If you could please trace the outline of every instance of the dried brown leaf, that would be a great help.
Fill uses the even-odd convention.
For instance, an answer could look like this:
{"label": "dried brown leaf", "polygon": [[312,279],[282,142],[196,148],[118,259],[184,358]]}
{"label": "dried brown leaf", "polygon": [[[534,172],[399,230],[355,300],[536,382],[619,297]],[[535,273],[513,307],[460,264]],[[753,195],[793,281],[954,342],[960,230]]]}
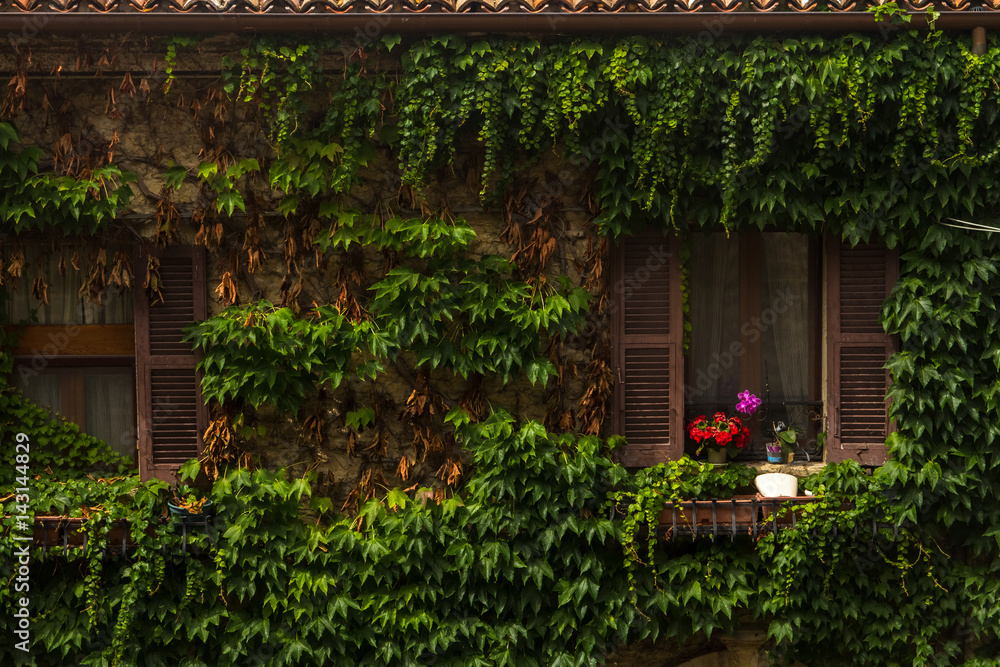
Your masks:
{"label": "dried brown leaf", "polygon": [[17,248],[11,257],[11,261],[7,268],[7,273],[16,279],[21,276],[24,268],[25,262],[23,251],[21,248]]}
{"label": "dried brown leaf", "polygon": [[401,481],[406,482],[409,478],[410,468],[410,464],[407,457],[404,454],[401,458],[396,470],[396,474],[400,479]]}
{"label": "dried brown leaf", "polygon": [[222,276],[219,284],[216,289],[217,302],[226,307],[238,303],[239,298],[237,286],[230,271],[226,271]]}
{"label": "dried brown leaf", "polygon": [[150,305],[154,305],[158,303],[164,303],[164,298],[162,292],[162,284],[159,272],[160,264],[159,259],[152,256],[148,257],[146,271],[146,276],[143,287],[149,299]]}
{"label": "dried brown leaf", "polygon": [[136,89],[131,76],[131,72],[126,72],[123,79],[122,83],[119,87],[119,91],[131,97],[133,96]]}
{"label": "dried brown leaf", "polygon": [[49,303],[47,292],[47,284],[41,275],[34,280],[32,287],[32,295],[38,302],[43,303],[48,307]]}

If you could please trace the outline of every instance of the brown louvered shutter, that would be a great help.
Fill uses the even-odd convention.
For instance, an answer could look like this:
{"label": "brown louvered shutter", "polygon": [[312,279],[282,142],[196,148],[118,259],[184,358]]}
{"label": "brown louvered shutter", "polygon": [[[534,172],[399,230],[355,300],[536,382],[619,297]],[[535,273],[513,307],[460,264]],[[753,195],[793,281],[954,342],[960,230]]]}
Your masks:
{"label": "brown louvered shutter", "polygon": [[886,334],[879,321],[882,305],[897,277],[897,254],[878,244],[863,244],[853,247],[831,238],[827,244],[827,271],[829,407],[828,462],[855,460],[865,465],[882,465],[887,459],[885,440],[891,428],[886,399],[890,378],[885,363],[894,350],[894,339]]}
{"label": "brown louvered shutter", "polygon": [[672,249],[672,242],[660,232],[645,232],[621,240],[616,249],[616,303],[614,324],[617,344],[616,431],[626,437],[628,444],[623,455],[623,463],[628,466],[645,466],[680,458],[683,452],[681,383],[683,365],[681,347],[683,335],[680,266]]}
{"label": "brown louvered shutter", "polygon": [[151,304],[143,288],[150,249],[140,249],[136,254],[135,322],[136,348],[138,449],[140,473],[143,480],[154,478],[175,481],[175,470],[184,462],[201,454],[202,434],[206,426],[206,413],[200,390],[200,379],[196,371],[196,358],[190,343],[183,342],[183,328],[192,322],[206,318],[205,252],[202,246],[177,246],[151,252],[158,260],[163,302]]}

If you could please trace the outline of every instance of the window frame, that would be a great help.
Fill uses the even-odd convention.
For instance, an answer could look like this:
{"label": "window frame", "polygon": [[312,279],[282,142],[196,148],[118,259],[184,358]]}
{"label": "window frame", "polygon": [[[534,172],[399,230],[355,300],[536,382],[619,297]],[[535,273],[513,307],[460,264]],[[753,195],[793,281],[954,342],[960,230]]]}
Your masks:
{"label": "window frame", "polygon": [[65,324],[23,325],[14,354],[18,358],[31,358],[38,355],[50,360],[67,357],[85,357],[98,361],[103,360],[114,361],[123,357],[135,358],[135,328],[133,324]]}
{"label": "window frame", "polygon": [[[163,302],[152,304],[144,289],[135,289],[134,315],[136,330],[137,443],[140,477],[143,481],[154,478],[174,482],[178,468],[184,461],[201,456],[204,447],[203,435],[208,425],[208,413],[201,391],[201,373],[197,371],[198,356],[189,344],[180,344],[178,328],[207,317],[206,248],[199,245],[176,245],[161,249],[149,246],[135,248],[133,263],[137,275],[141,272],[145,275],[150,257],[158,261]],[[175,378],[178,373],[191,374],[180,381]],[[165,320],[160,314],[169,315]]]}
{"label": "window frame", "polygon": [[[17,330],[18,336],[13,352],[13,374],[17,374],[23,369],[29,372],[41,374],[50,369],[77,369],[76,373],[60,373],[61,408],[58,413],[64,418],[78,425],[86,434],[86,399],[82,373],[84,369],[98,367],[129,368],[133,387],[132,402],[136,401],[135,386],[135,327],[133,323],[117,324],[82,324],[78,323],[7,325],[7,330]],[[131,455],[134,464],[138,464],[138,450],[133,445]],[[137,415],[133,417],[130,433],[135,433],[137,428]]]}
{"label": "window frame", "polygon": [[[757,335],[755,340],[747,338],[746,325],[760,321],[774,304],[764,305],[761,292],[765,273],[764,236],[787,233],[770,229],[758,230],[754,229],[730,234],[727,241],[737,244],[738,278],[738,293],[737,298],[739,331],[738,388],[731,397],[714,400],[690,400],[687,391],[682,398],[685,424],[699,415],[720,411],[732,414],[738,390],[749,390],[765,401],[762,410],[769,404],[763,370],[765,361],[764,335]],[[806,314],[808,326],[808,386],[806,399],[773,402],[775,417],[780,420],[787,406],[810,414],[818,410],[822,419],[825,390],[824,383],[825,353],[823,335],[824,288],[823,277],[823,239],[816,235],[796,233],[808,243],[807,251],[808,310]],[[758,412],[754,418],[743,421],[751,430],[751,443],[757,443],[760,447],[749,452],[749,461],[763,460],[766,456],[764,444],[770,441],[771,426],[760,420],[768,416]],[[684,389],[694,388],[699,378],[694,376],[690,351],[685,357]],[[804,436],[813,437],[824,428],[820,425],[808,427]],[[696,297],[689,272],[687,288],[691,305]],[[692,234],[691,243],[722,233]],[[693,454],[695,447],[693,443],[685,442],[685,451]],[[740,456],[745,456],[748,450],[744,449]]]}
{"label": "window frame", "polygon": [[[150,245],[133,247],[133,266],[136,277],[133,292],[133,324],[77,324],[13,325],[8,328],[21,329],[14,360],[37,371],[50,367],[130,366],[134,368],[136,453],[135,460],[142,480],[157,478],[172,482],[181,463],[189,458],[200,456],[203,450],[203,434],[207,426],[207,411],[201,392],[201,375],[196,370],[197,356],[191,348],[181,350],[180,329],[193,322],[207,318],[206,252],[204,246],[178,245],[160,249]],[[147,261],[152,257],[159,262],[161,292],[165,303],[151,304],[143,286],[147,270]]]}
{"label": "window frame", "polygon": [[[895,428],[890,419],[890,406],[875,378],[880,376],[885,378],[884,390],[888,391],[892,379],[884,364],[897,347],[894,337],[873,330],[870,335],[835,338],[831,335],[831,322],[839,316],[840,296],[833,291],[841,289],[839,281],[841,257],[849,253],[862,253],[859,266],[880,265],[884,258],[884,285],[854,281],[864,287],[850,287],[878,307],[869,309],[867,316],[877,318],[882,304],[898,278],[898,252],[880,243],[850,245],[831,235],[820,235],[817,240],[820,245],[821,315],[818,333],[821,370],[816,380],[823,405],[822,429],[827,435],[823,456],[825,461],[855,460],[868,467],[884,464],[888,455],[884,440]],[[670,277],[667,287],[672,332],[684,331],[672,323],[681,317],[681,271],[677,261],[678,237],[661,230],[645,230],[620,238],[612,247],[612,265],[615,279],[612,300],[612,320],[615,379],[612,427],[614,432],[629,437],[629,417],[626,402],[628,371],[625,361],[625,351],[642,341],[628,338],[625,329],[630,298],[635,298],[636,288],[630,289],[630,265],[626,257],[626,248],[635,244],[647,247],[659,242],[671,248]],[[864,442],[840,443],[841,423],[840,401],[841,389],[836,345],[882,346],[886,353],[876,367],[869,359],[864,368],[868,403],[861,407],[884,414],[885,429],[876,434],[872,429]],[[662,392],[663,403],[668,404],[673,418],[668,429],[663,429],[635,451],[631,445],[624,448],[622,462],[628,467],[640,467],[680,458],[684,451],[683,423],[684,405],[683,390],[684,368],[683,359],[677,358],[676,363],[668,368],[670,392]],[[871,284],[881,298],[871,300]],[[668,343],[680,347],[683,341],[674,339]],[[632,259],[631,271],[637,266]]]}
{"label": "window frame", "polygon": [[[825,348],[827,360],[825,407],[827,434],[827,442],[823,456],[828,463],[854,460],[865,466],[880,466],[888,460],[888,450],[884,441],[896,428],[891,418],[890,400],[885,400],[881,434],[847,438],[842,436],[842,413],[846,404],[843,378],[842,351],[849,348],[883,347],[882,379],[887,393],[892,381],[891,374],[884,364],[898,349],[898,337],[876,332],[872,326],[868,333],[847,332],[841,331],[841,321],[847,311],[841,307],[843,296],[841,292],[848,263],[844,261],[844,252],[852,253],[851,263],[861,268],[851,270],[858,274],[852,280],[874,282],[879,274],[883,276],[883,286],[877,308],[871,306],[868,311],[880,311],[899,276],[899,255],[897,249],[878,244],[861,244],[851,247],[834,237],[827,237],[825,250],[827,315]],[[866,256],[870,252],[881,249],[882,258]],[[871,382],[877,382],[875,369],[869,369]],[[863,418],[856,408],[852,408],[858,420]],[[870,312],[869,317],[878,315]]]}
{"label": "window frame", "polygon": [[[108,357],[70,357],[54,358],[43,370],[37,371],[41,375],[57,375],[60,379],[61,406],[57,413],[65,419],[79,426],[82,431],[94,437],[99,437],[93,433],[93,425],[87,422],[87,403],[86,376],[97,370],[111,369],[111,374],[126,376],[131,380],[132,402],[134,407],[135,395],[135,360],[131,357]],[[128,452],[118,452],[130,457],[134,464],[138,461],[135,436],[137,423],[134,409],[130,427],[119,435],[118,443],[127,443],[127,437],[131,436],[131,445]],[[117,451],[119,450],[115,443],[108,441],[108,445]],[[18,373],[18,358],[15,356],[15,373]]]}

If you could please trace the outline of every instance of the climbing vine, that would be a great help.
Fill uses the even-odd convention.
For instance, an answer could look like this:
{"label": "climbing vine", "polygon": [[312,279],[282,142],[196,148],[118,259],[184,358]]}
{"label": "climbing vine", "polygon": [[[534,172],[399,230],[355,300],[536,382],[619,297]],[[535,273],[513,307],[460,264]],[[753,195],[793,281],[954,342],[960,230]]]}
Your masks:
{"label": "climbing vine", "polygon": [[[164,515],[165,487],[139,484],[104,446],[24,400],[7,382],[0,387],[3,443],[23,429],[39,444],[38,509],[81,516],[91,544],[106,540],[112,520],[129,517],[137,545],[130,560],[55,549],[32,557],[53,567],[38,579],[37,664],[163,662],[291,664],[595,665],[619,642],[734,630],[745,616],[769,622],[772,654],[813,664],[984,664],[997,656],[995,575],[1000,529],[992,448],[997,435],[997,243],[936,225],[950,217],[989,215],[1000,202],[992,184],[1000,142],[997,47],[973,56],[967,39],[933,31],[872,37],[722,37],[707,45],[676,37],[605,39],[468,39],[449,34],[402,45],[397,38],[343,51],[324,43],[255,40],[224,64],[222,89],[259,124],[262,142],[212,147],[201,164],[163,166],[167,195],[195,181],[213,215],[211,230],[200,237],[226,259],[218,294],[228,309],[188,329],[188,340],[200,350],[205,394],[216,404],[206,441],[224,451],[197,490],[217,507],[210,530],[191,537],[192,552],[181,554],[177,529]],[[849,465],[832,467],[805,483],[820,499],[797,516],[798,527],[754,542],[655,540],[658,511],[669,501],[728,496],[748,483],[751,472],[736,465],[721,475],[685,460],[632,475],[610,460],[617,443],[599,439],[612,382],[594,341],[579,422],[561,405],[545,424],[506,416],[492,392],[519,392],[522,380],[568,382],[579,350],[567,345],[588,317],[606,328],[609,287],[599,273],[610,238],[649,223],[678,228],[771,228],[886,242],[902,249],[901,279],[884,307],[884,326],[901,341],[894,358],[892,461],[873,475]],[[128,173],[106,155],[71,174],[47,169],[43,151],[21,144],[12,124],[0,123],[0,218],[6,231],[95,232],[129,204]],[[314,445],[337,428],[366,464],[341,517],[311,474],[227,468],[244,440],[267,433],[252,415],[267,408],[293,414]],[[531,185],[554,155],[593,202],[589,291],[561,276],[567,235],[559,233],[558,195],[514,219]],[[434,181],[468,158],[475,195],[506,212],[508,255],[434,195]],[[237,282],[264,271],[266,238],[277,228],[285,274],[278,303]],[[394,421],[413,427],[395,474],[408,490],[380,488]],[[178,234],[178,212],[167,198],[157,201],[162,244]],[[394,402],[381,383],[393,372],[408,380],[405,400]],[[307,261],[336,269],[310,284]],[[321,408],[333,394],[341,412]]]}
{"label": "climbing vine", "polygon": [[72,175],[61,175],[41,169],[40,160],[44,153],[37,147],[21,145],[16,129],[9,123],[0,121],[0,189],[5,194],[0,201],[0,223],[3,229],[16,232],[56,230],[64,234],[93,233],[103,224],[113,219],[117,211],[129,203],[133,193],[127,184],[132,175],[115,165],[109,164],[88,170],[76,177]]}
{"label": "climbing vine", "polygon": [[[687,224],[762,227],[768,224],[807,232],[832,226],[854,240],[876,235],[894,242],[900,229],[913,229],[942,215],[966,214],[989,200],[979,167],[995,162],[999,137],[989,122],[997,113],[996,98],[983,88],[992,77],[998,52],[972,57],[964,40],[931,33],[901,33],[889,41],[854,35],[836,39],[763,37],[721,39],[704,48],[683,39],[626,38],[619,41],[506,47],[531,54],[530,65],[506,56],[504,66],[474,69],[475,54],[490,60],[508,52],[449,37],[416,44],[404,64],[405,77],[398,90],[402,168],[407,179],[418,184],[451,158],[458,145],[456,132],[477,108],[487,114],[477,136],[490,158],[482,178],[485,185],[514,167],[521,154],[536,155],[542,135],[568,159],[600,169],[595,183],[601,211],[597,223],[613,236],[638,223],[663,219],[680,228]],[[487,100],[504,99],[502,107],[469,106],[488,91]],[[931,205],[928,194],[940,180],[950,188]],[[534,90],[550,90],[549,96],[526,96]],[[907,186],[896,186],[901,172],[906,174]],[[620,128],[628,141],[614,138]]]}

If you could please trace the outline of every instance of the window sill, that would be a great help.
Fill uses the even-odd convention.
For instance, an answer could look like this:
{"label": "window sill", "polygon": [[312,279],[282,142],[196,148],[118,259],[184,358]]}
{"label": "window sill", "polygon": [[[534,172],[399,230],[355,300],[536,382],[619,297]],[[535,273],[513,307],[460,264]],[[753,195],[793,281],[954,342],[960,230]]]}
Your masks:
{"label": "window sill", "polygon": [[14,351],[15,356],[32,356],[41,355],[48,359],[63,356],[135,356],[134,324],[91,325],[71,324],[59,325],[26,325]]}
{"label": "window sill", "polygon": [[752,461],[745,464],[755,469],[759,474],[772,473],[782,473],[794,475],[798,478],[803,478],[821,471],[827,464],[821,461],[795,461],[791,463],[783,464],[770,463],[765,461]]}

